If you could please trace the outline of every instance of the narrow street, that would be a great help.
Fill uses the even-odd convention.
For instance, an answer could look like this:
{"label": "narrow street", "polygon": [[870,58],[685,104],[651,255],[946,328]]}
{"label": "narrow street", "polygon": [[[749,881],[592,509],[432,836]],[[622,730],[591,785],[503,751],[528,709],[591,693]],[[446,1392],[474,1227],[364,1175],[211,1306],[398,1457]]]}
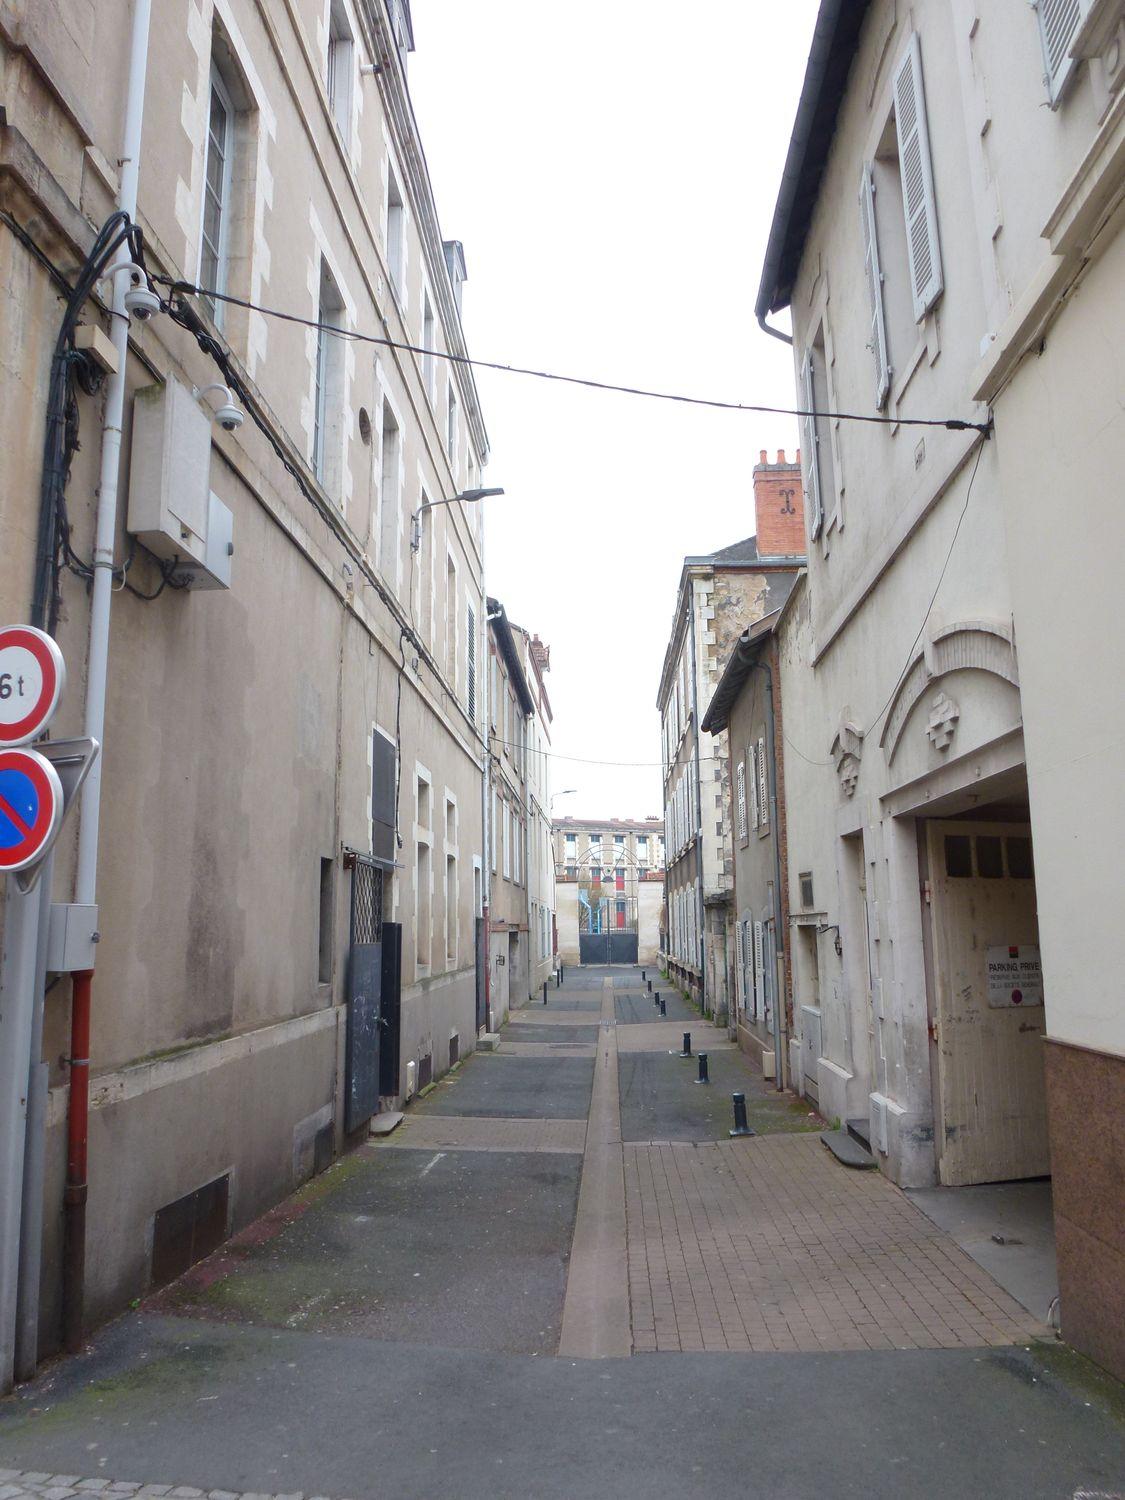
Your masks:
{"label": "narrow street", "polygon": [[[514,1497],[800,1495],[1054,1497],[1121,1493],[1125,1448],[1115,1382],[1057,1344],[1053,1335],[879,1172],[847,1170],[826,1151],[806,1102],[774,1091],[720,1032],[667,989],[663,1019],[638,969],[570,968],[544,1004],[516,1010],[494,1053],[476,1053],[410,1107],[396,1132],[351,1154],[147,1303],[99,1332],[81,1357],[55,1364],[0,1406],[0,1500],[69,1500],[73,1494],[368,1497]],[[732,1090],[745,1091],[753,1138],[730,1139]],[[708,1061],[710,1084],[698,1084],[698,1061],[678,1056],[684,1031]]]}

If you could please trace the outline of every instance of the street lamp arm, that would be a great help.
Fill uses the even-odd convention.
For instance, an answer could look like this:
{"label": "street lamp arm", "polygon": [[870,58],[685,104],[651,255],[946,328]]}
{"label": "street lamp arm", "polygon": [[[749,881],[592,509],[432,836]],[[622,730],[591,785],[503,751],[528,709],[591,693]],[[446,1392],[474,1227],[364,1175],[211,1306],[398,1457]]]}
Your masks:
{"label": "street lamp arm", "polygon": [[421,535],[421,518],[425,512],[442,505],[450,505],[456,503],[475,503],[490,497],[502,495],[506,492],[503,488],[475,488],[460,492],[454,496],[433,501],[425,501],[411,516],[411,550],[416,552],[420,549]]}

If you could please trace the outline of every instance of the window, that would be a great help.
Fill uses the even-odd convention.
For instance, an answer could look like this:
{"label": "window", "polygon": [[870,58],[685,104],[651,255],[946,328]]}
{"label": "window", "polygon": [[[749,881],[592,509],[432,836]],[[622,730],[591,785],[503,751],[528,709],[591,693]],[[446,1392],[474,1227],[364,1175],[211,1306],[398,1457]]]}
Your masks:
{"label": "window", "polygon": [[329,330],[341,325],[344,308],[342,297],[326,261],[321,259],[317,321],[318,325],[314,382],[314,419],[312,463],[317,479],[334,499],[340,499],[343,426],[343,341]]}
{"label": "window", "polygon": [[1052,109],[1057,109],[1077,61],[1070,56],[1070,48],[1084,13],[1089,7],[1088,0],[1032,0],[1037,16],[1045,70],[1044,79]]}
{"label": "window", "polygon": [[639,865],[647,866],[649,857],[648,838],[644,835],[638,835],[636,839],[637,860]]}
{"label": "window", "polygon": [[[230,95],[217,69],[212,65],[210,81],[209,114],[204,175],[204,196],[201,234],[199,279],[203,287],[219,292],[225,292],[227,283],[235,113]],[[205,296],[202,301],[213,320],[221,325],[223,304]]]}
{"label": "window", "polygon": [[450,460],[451,468],[455,468],[457,445],[457,416],[458,406],[451,377],[447,392],[447,413],[446,442],[447,452]]}
{"label": "window", "polygon": [[445,893],[446,911],[446,955],[447,967],[455,969],[458,955],[458,903],[457,860],[455,855],[446,854],[446,889]]}
{"label": "window", "polygon": [[762,831],[767,831],[770,819],[769,814],[768,768],[764,738],[759,738],[757,742],[756,754],[757,772],[757,793],[759,808],[759,826]]}
{"label": "window", "polygon": [[503,837],[503,879],[511,879],[511,819],[510,810],[506,802],[501,802],[502,833]]}
{"label": "window", "polygon": [[475,723],[477,715],[476,690],[476,618],[474,606],[470,601],[467,606],[466,657],[467,708],[469,717]]}
{"label": "window", "polygon": [[401,519],[400,515],[401,461],[402,449],[399,425],[388,403],[384,400],[382,410],[381,437],[381,466],[378,563],[388,581],[397,582],[400,547]]}
{"label": "window", "polygon": [[446,674],[451,685],[456,686],[458,650],[457,631],[458,610],[457,597],[457,576],[456,565],[452,557],[447,556],[446,598],[447,637],[446,646]]}
{"label": "window", "polygon": [[492,796],[492,820],[491,824],[492,858],[491,865],[493,876],[498,872],[498,853],[501,836],[500,827],[501,803],[498,795],[494,789]]}
{"label": "window", "polygon": [[752,744],[747,749],[744,764],[748,773],[750,812],[750,824],[756,831],[760,823],[760,813],[758,791],[757,756],[756,746]]}
{"label": "window", "polygon": [[354,67],[354,41],[344,6],[337,0],[330,7],[326,86],[331,113],[345,143],[350,143],[352,123],[352,98]]}
{"label": "window", "polygon": [[802,380],[802,404],[807,414],[801,418],[803,436],[802,452],[805,468],[806,511],[809,518],[810,536],[813,540],[820,534],[825,516],[825,504],[835,507],[835,480],[828,418],[824,414],[831,410],[823,322],[817,328],[805,356]]}
{"label": "window", "polygon": [[518,886],[521,882],[521,858],[522,824],[513,808],[511,817],[512,825],[512,881]]}
{"label": "window", "polygon": [[334,860],[322,858],[320,864],[318,919],[318,983],[329,984],[332,978],[334,893],[333,886]]}
{"label": "window", "polygon": [[736,771],[736,805],[738,838],[743,841],[748,838],[745,762],[740,759]]}
{"label": "window", "polygon": [[428,842],[418,840],[416,844],[416,921],[416,963],[419,970],[429,968],[431,944],[431,903],[430,899],[431,871],[431,851]]}
{"label": "window", "polygon": [[386,242],[388,270],[392,283],[400,301],[404,300],[405,286],[405,207],[401,192],[393,171],[388,166],[387,215],[387,237]]}
{"label": "window", "polygon": [[876,387],[875,404],[877,409],[882,409],[889,393],[892,370],[890,363],[884,307],[883,275],[880,262],[875,207],[875,187],[872,167],[865,164],[861,180],[860,200],[865,256],[865,273],[871,306],[871,320],[868,346],[872,351],[876,367]]}
{"label": "window", "polygon": [[915,320],[921,319],[942,292],[943,283],[919,41],[916,33],[911,39],[894,79],[895,124]]}
{"label": "window", "polygon": [[423,292],[422,344],[423,348],[422,363],[423,382],[429,401],[434,402],[436,391],[436,359],[434,353],[436,332],[434,315],[428,292]]}

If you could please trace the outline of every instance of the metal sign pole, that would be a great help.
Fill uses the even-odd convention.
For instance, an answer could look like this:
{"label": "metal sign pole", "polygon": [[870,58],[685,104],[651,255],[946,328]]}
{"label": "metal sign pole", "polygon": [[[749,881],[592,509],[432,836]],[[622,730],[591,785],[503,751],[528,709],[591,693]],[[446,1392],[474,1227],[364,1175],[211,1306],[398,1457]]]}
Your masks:
{"label": "metal sign pole", "polygon": [[37,959],[40,894],[37,889],[22,891],[14,877],[7,878],[4,933],[0,970],[0,1395],[11,1389],[14,1371],[17,1296],[30,1049],[33,1020],[33,997]]}

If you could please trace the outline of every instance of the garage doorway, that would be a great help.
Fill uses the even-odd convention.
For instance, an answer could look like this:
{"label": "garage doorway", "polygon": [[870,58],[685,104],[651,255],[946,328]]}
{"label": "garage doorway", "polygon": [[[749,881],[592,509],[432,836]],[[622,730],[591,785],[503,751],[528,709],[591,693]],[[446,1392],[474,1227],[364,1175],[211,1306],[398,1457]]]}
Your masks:
{"label": "garage doorway", "polygon": [[933,820],[927,824],[928,899],[931,953],[929,998],[932,1048],[936,1069],[936,1134],[939,1178],[943,1185],[962,1185],[1045,1176],[1050,1172],[1043,1055],[1044,1012],[1030,828],[1026,823]]}

